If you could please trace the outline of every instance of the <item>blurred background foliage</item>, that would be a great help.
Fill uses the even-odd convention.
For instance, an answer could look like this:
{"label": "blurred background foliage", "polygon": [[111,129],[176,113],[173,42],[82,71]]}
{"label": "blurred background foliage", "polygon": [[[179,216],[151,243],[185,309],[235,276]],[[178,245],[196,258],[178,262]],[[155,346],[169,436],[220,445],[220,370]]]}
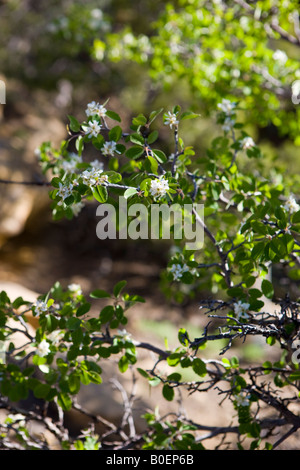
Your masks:
{"label": "blurred background foliage", "polygon": [[[61,90],[61,98],[56,104],[68,104],[68,111],[82,110],[87,100],[113,98],[123,107],[126,114],[150,111],[156,107],[169,107],[175,103],[202,113],[202,118],[196,127],[184,129],[189,140],[203,150],[216,131],[213,117],[217,105],[223,97],[239,101],[242,109],[241,118],[248,123],[250,130],[272,159],[269,144],[275,148],[281,162],[298,166],[300,141],[299,128],[300,107],[291,102],[291,84],[300,77],[299,60],[299,25],[298,2],[294,0],[258,1],[245,2],[233,0],[229,1],[179,0],[173,2],[151,1],[130,2],[123,0],[38,1],[7,0],[1,2],[1,14],[0,21],[2,44],[0,53],[1,71],[8,81],[8,94],[10,80],[20,80],[29,92]],[[73,99],[68,102],[68,92]],[[278,23],[282,31],[275,27]]]}

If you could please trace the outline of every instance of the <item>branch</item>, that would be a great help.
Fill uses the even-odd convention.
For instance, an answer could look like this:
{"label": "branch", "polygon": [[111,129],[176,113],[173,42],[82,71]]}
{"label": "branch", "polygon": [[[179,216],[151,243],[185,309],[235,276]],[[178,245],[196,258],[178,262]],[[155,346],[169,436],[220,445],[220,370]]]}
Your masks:
{"label": "branch", "polygon": [[[256,14],[256,9],[249,5],[246,1],[242,0],[234,0],[236,3],[246,10],[249,14],[253,16],[255,20],[257,20],[261,22],[265,25],[265,29],[269,28],[279,34],[281,38],[295,45],[300,46],[300,38],[298,34],[297,25],[297,21],[295,21],[295,13],[293,18],[294,24],[294,29],[297,36],[296,37],[289,33],[280,26],[278,22],[278,18],[276,17],[272,18],[270,23],[264,22],[262,18]],[[296,12],[297,16],[299,14]]]}
{"label": "branch", "polygon": [[8,180],[0,179],[0,184],[17,184],[21,185],[38,186],[51,186],[51,184],[50,182],[42,181],[30,181],[32,182],[26,181],[22,181]]}
{"label": "branch", "polygon": [[227,254],[223,252],[222,248],[219,245],[213,234],[212,234],[200,216],[194,208],[192,211],[195,216],[196,220],[196,221],[203,229],[205,233],[210,239],[214,245],[221,260],[221,266],[222,268],[225,281],[228,287],[232,287],[231,274],[227,259]]}

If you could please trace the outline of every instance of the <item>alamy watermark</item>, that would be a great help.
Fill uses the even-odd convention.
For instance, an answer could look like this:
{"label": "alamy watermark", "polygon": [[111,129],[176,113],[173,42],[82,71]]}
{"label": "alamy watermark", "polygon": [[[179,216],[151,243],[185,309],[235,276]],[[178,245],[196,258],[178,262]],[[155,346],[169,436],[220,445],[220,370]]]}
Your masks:
{"label": "alamy watermark", "polygon": [[203,220],[204,216],[204,204],[185,204],[182,206],[178,204],[151,204],[148,206],[140,203],[128,204],[127,199],[122,196],[119,199],[118,209],[113,205],[108,203],[99,205],[95,215],[102,217],[98,223],[96,229],[96,234],[99,239],[130,239],[134,240],[141,239],[149,239],[153,240],[162,239],[168,240],[172,238],[175,240],[185,240],[185,246],[187,250],[198,250],[203,247],[204,235],[203,226],[194,220],[194,213],[197,212],[198,220]]}
{"label": "alamy watermark", "polygon": [[2,80],[0,80],[0,104],[6,104],[6,86],[4,81]]}

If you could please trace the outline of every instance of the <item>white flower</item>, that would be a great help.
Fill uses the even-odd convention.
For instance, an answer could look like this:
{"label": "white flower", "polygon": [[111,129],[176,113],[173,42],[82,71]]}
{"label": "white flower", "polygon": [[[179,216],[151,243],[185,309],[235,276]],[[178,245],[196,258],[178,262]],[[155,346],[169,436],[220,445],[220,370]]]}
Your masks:
{"label": "white flower", "polygon": [[283,51],[278,49],[273,54],[273,59],[279,62],[280,64],[285,65],[285,64],[288,59],[288,58],[287,54]]}
{"label": "white flower", "polygon": [[57,345],[63,336],[64,335],[64,331],[62,330],[53,330],[47,337],[47,338],[53,345]]}
{"label": "white flower", "polygon": [[246,303],[241,302],[243,301],[238,301],[238,302],[234,304],[234,312],[237,316],[239,320],[240,317],[245,318],[249,318],[249,316],[247,313],[248,309],[249,311],[250,304]]}
{"label": "white flower", "polygon": [[107,111],[105,107],[94,101],[93,101],[87,105],[86,114],[88,117],[98,115],[96,116],[103,117],[105,116]]}
{"label": "white flower", "polygon": [[34,151],[34,155],[38,158],[42,157],[41,156],[41,152],[40,148],[36,148]]}
{"label": "white flower", "polygon": [[84,203],[80,202],[77,203],[73,204],[72,203],[71,208],[73,213],[75,217],[77,217],[79,213],[80,213],[84,206]]}
{"label": "white flower", "polygon": [[244,393],[239,393],[239,394],[234,396],[237,406],[241,406],[246,407],[250,404],[248,395],[242,394]]}
{"label": "white flower", "polygon": [[227,116],[224,121],[223,125],[222,126],[222,130],[225,132],[230,132],[232,129],[235,123],[235,120]]}
{"label": "white flower", "polygon": [[95,120],[94,120],[90,122],[89,123],[87,126],[82,126],[85,133],[89,138],[96,137],[98,136],[101,131],[101,127],[103,127]]}
{"label": "white flower", "polygon": [[63,170],[68,173],[74,173],[77,167],[78,162],[79,163],[82,163],[82,157],[74,153],[73,153],[69,155],[69,159],[67,160],[63,160],[61,165]]}
{"label": "white flower", "polygon": [[169,185],[167,180],[162,177],[161,177],[151,181],[150,188],[150,194],[156,198],[160,198],[164,196],[169,189]]}
{"label": "white flower", "polygon": [[101,150],[103,154],[103,155],[108,156],[114,156],[114,152],[116,152],[116,142],[112,141],[107,141],[109,142],[105,142]]}
{"label": "white flower", "polygon": [[36,315],[40,315],[42,313],[47,311],[48,310],[47,303],[43,301],[37,300],[36,305],[34,307]]}
{"label": "white flower", "polygon": [[96,159],[90,163],[91,167],[96,170],[103,170],[104,164],[103,166],[103,162],[100,162],[100,161]]}
{"label": "white flower", "polygon": [[126,331],[128,330],[124,329],[122,330],[118,330],[118,335],[121,336],[124,342],[132,340],[131,339],[131,334]]}
{"label": "white flower", "polygon": [[98,184],[103,184],[107,182],[108,182],[108,176],[106,175],[100,175],[102,174],[102,170],[97,170],[92,168],[91,170],[85,170],[82,174],[81,176],[84,184],[90,186],[94,186]]}
{"label": "white flower", "polygon": [[41,357],[47,356],[50,352],[50,344],[44,339],[38,344],[36,354],[40,356]]}
{"label": "white flower", "polygon": [[65,160],[66,161],[63,161],[61,166],[64,171],[64,172],[69,173],[73,173],[75,172],[77,163],[73,160],[69,161]]}
{"label": "white flower", "polygon": [[185,263],[183,266],[179,264],[173,264],[169,270],[173,275],[173,279],[175,280],[179,280],[185,272],[189,271],[189,269],[187,265]]}
{"label": "white flower", "polygon": [[164,117],[164,123],[165,125],[169,125],[172,130],[173,125],[176,126],[180,123],[179,122],[177,119],[177,115],[174,113],[170,113],[172,112],[168,111],[168,115]]}
{"label": "white flower", "polygon": [[68,286],[68,290],[73,293],[77,295],[81,295],[82,293],[81,286],[78,284],[73,283],[69,285]]}
{"label": "white flower", "polygon": [[218,109],[219,109],[227,115],[229,116],[233,114],[236,106],[236,104],[227,99],[223,99],[222,102],[217,105]]}
{"label": "white flower", "polygon": [[67,186],[63,185],[60,181],[59,186],[59,188],[57,193],[62,199],[62,201],[60,201],[59,200],[58,205],[62,205],[63,201],[67,198],[72,195],[73,184],[71,183]]}
{"label": "white flower", "polygon": [[286,202],[284,206],[283,206],[285,210],[289,212],[290,213],[294,213],[299,211],[300,210],[300,206],[297,203],[294,197],[290,195]]}
{"label": "white flower", "polygon": [[241,143],[242,147],[243,150],[251,148],[255,146],[255,144],[254,140],[250,137],[244,137],[246,138],[242,139]]}

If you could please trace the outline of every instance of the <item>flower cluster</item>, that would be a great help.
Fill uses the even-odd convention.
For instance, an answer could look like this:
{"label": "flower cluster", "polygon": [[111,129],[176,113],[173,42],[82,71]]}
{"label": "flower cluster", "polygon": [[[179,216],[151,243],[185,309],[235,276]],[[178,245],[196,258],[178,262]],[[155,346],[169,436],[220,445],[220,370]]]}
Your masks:
{"label": "flower cluster", "polygon": [[57,346],[64,335],[65,334],[63,330],[53,330],[47,337],[47,339],[55,346]]}
{"label": "flower cluster", "polygon": [[82,180],[84,184],[91,187],[91,186],[95,186],[99,184],[102,185],[108,182],[108,176],[106,175],[102,175],[102,170],[100,169],[98,170],[94,168],[90,169],[92,170],[85,170],[81,175]]}
{"label": "flower cluster", "polygon": [[36,354],[41,357],[45,357],[46,356],[51,352],[50,349],[50,344],[47,340],[43,339],[37,346]]}
{"label": "flower cluster", "polygon": [[165,125],[169,125],[172,130],[173,125],[174,126],[177,126],[179,123],[178,119],[176,114],[169,111],[168,112],[164,117],[164,123]]}
{"label": "flower cluster", "polygon": [[77,168],[77,164],[82,163],[82,157],[74,153],[71,153],[68,159],[64,159],[61,164],[61,167],[65,173],[67,173],[71,174],[75,172]]}
{"label": "flower cluster", "polygon": [[105,117],[107,110],[104,106],[99,104],[94,101],[92,101],[87,105],[86,114],[89,117],[94,116]]}
{"label": "flower cluster", "polygon": [[273,58],[274,60],[279,62],[281,65],[285,65],[286,61],[287,63],[288,58],[287,54],[283,51],[278,49],[273,54]]}
{"label": "flower cluster", "polygon": [[75,283],[71,283],[73,284],[68,285],[68,289],[71,293],[77,295],[75,296],[80,295],[82,294],[82,290],[80,285]]}
{"label": "flower cluster", "polygon": [[150,191],[151,195],[155,198],[160,198],[164,196],[167,192],[169,190],[169,186],[168,181],[163,177],[159,177],[161,178],[157,178],[151,181],[150,187]]}
{"label": "flower cluster", "polygon": [[90,166],[95,170],[103,170],[104,164],[103,166],[103,162],[101,162],[97,159],[96,159],[90,163]]}
{"label": "flower cluster", "polygon": [[71,205],[71,210],[72,208],[73,215],[77,217],[83,208],[84,207],[84,203],[80,202],[76,203],[75,203]]}
{"label": "flower cluster", "polygon": [[71,196],[72,195],[73,185],[72,183],[69,183],[69,185],[63,185],[60,181],[59,186],[59,188],[57,194],[59,196],[63,199],[58,202],[58,205],[62,205],[64,200]]}
{"label": "flower cluster", "polygon": [[88,125],[83,125],[82,127],[85,133],[88,137],[89,138],[96,137],[100,134],[102,126],[101,125],[97,120],[93,120],[89,122]]}
{"label": "flower cluster", "polygon": [[174,264],[169,268],[169,272],[171,272],[175,281],[179,280],[185,272],[189,271],[189,269],[187,265],[185,264],[182,265],[178,264]]}
{"label": "flower cluster", "polygon": [[47,303],[43,301],[37,300],[36,305],[35,303],[34,310],[36,315],[39,315],[47,311],[48,310]]}
{"label": "flower cluster", "polygon": [[254,140],[250,137],[249,136],[242,139],[241,144],[243,150],[246,150],[255,146],[255,144]]}
{"label": "flower cluster", "polygon": [[227,116],[224,121],[222,126],[222,130],[225,132],[230,132],[232,129],[235,123],[235,120],[230,117]]}
{"label": "flower cluster", "polygon": [[102,150],[102,154],[106,156],[114,156],[114,153],[117,152],[116,145],[117,145],[116,142],[112,141],[108,141],[106,142],[105,142],[101,150]]}
{"label": "flower cluster", "polygon": [[250,405],[249,396],[241,392],[237,395],[234,396],[235,400],[237,406],[248,407]]}
{"label": "flower cluster", "polygon": [[289,197],[283,207],[284,207],[285,210],[292,214],[293,213],[298,212],[300,209],[300,205],[298,204],[293,196],[289,196]]}
{"label": "flower cluster", "polygon": [[217,107],[220,111],[224,112],[227,116],[231,116],[235,112],[236,104],[227,99],[224,98],[221,103],[218,104]]}
{"label": "flower cluster", "polygon": [[251,304],[245,303],[241,302],[243,301],[239,301],[234,304],[234,313],[236,314],[238,319],[243,318],[243,319],[248,318],[249,318],[249,315],[247,313],[249,309],[250,305]]}

